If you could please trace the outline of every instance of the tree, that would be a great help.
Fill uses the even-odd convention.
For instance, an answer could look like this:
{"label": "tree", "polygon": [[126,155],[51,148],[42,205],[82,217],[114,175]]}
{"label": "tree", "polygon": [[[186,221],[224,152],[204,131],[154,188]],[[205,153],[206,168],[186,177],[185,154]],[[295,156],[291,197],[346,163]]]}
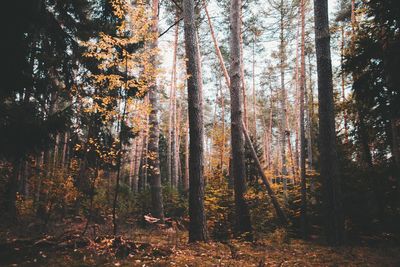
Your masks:
{"label": "tree", "polygon": [[323,184],[325,231],[328,243],[335,245],[339,245],[343,242],[344,236],[344,219],[341,195],[340,173],[339,171],[336,141],[334,104],[333,97],[332,67],[330,45],[330,38],[328,14],[328,0],[314,0],[315,32],[316,55],[317,59],[318,87],[319,111],[319,134],[321,179]]}
{"label": "tree", "polygon": [[177,158],[179,157],[179,153],[177,148],[179,145],[179,141],[177,129],[178,128],[177,123],[177,72],[176,68],[177,62],[178,36],[179,36],[179,24],[177,24],[175,30],[174,47],[173,60],[172,75],[171,79],[170,108],[169,113],[170,111],[170,117],[172,117],[169,127],[171,131],[169,143],[168,143],[170,147],[171,153],[167,155],[171,164],[168,168],[171,174],[170,178],[172,187],[174,188],[178,188],[179,175],[178,170],[178,162]]}
{"label": "tree", "polygon": [[[282,0],[268,0],[273,11],[274,12],[278,13],[276,17],[274,17],[271,34],[279,33],[278,39],[279,41],[279,48],[275,55],[279,61],[278,65],[279,73],[279,90],[280,94],[279,98],[280,102],[279,123],[278,122],[279,130],[279,150],[281,166],[280,171],[281,175],[281,179],[283,182],[283,190],[285,201],[288,201],[287,191],[288,169],[287,151],[286,151],[288,140],[288,130],[287,119],[288,109],[287,105],[288,101],[288,90],[287,86],[286,73],[288,69],[288,45],[290,41],[290,32],[293,16],[294,18],[293,9],[293,5],[291,2]],[[278,26],[278,29],[274,28]]]}
{"label": "tree", "polygon": [[[155,76],[149,91],[149,100],[151,107],[151,111],[149,117],[149,131],[150,129],[148,144],[148,174],[150,185],[152,204],[152,211],[154,216],[162,221],[164,220],[164,213],[161,182],[160,164],[159,155],[159,142],[158,105],[158,97],[156,76]],[[152,31],[155,36],[150,46],[151,47],[156,49],[158,45],[157,41],[158,37],[158,18],[159,0],[152,0]],[[151,59],[154,65],[157,65],[157,59],[155,55]]]}
{"label": "tree", "polygon": [[231,108],[231,122],[232,168],[231,176],[233,177],[235,194],[236,224],[236,234],[249,234],[248,237],[251,237],[252,230],[249,211],[247,204],[244,198],[244,194],[246,190],[245,163],[244,146],[243,123],[243,115],[242,108],[243,104],[242,100],[243,98],[240,92],[241,84],[241,70],[242,68],[240,40],[241,30],[241,0],[232,0],[230,8],[230,27],[231,31],[230,44],[230,55],[231,59],[230,72],[230,86]]}
{"label": "tree", "polygon": [[183,6],[184,28],[186,59],[187,57],[186,65],[188,78],[187,82],[188,98],[189,134],[190,141],[189,146],[189,215],[190,219],[189,230],[189,242],[204,241],[208,239],[206,224],[206,219],[204,207],[204,179],[203,174],[204,150],[203,146],[204,142],[204,136],[203,115],[201,70],[199,53],[198,41],[195,22],[195,8],[193,0],[183,0]]}
{"label": "tree", "polygon": [[300,103],[300,141],[300,169],[301,191],[301,225],[303,238],[306,238],[307,234],[307,210],[306,171],[306,150],[305,137],[304,114],[304,97],[306,81],[305,72],[306,72],[305,67],[305,10],[306,6],[305,0],[300,0],[301,26],[301,59],[300,82],[300,95],[299,99]]}
{"label": "tree", "polygon": [[[79,48],[75,40],[84,37],[87,31],[96,29],[89,27],[88,18],[84,16],[90,5],[87,1],[77,1],[68,5],[68,13],[62,3],[55,3],[50,10],[48,1],[36,1],[32,1],[7,3],[2,10],[20,10],[12,17],[13,23],[5,27],[4,36],[7,40],[2,56],[8,67],[3,72],[4,77],[0,91],[0,145],[1,149],[0,156],[1,160],[11,164],[12,170],[7,183],[3,207],[6,215],[14,219],[16,215],[15,201],[21,168],[30,157],[36,155],[38,151],[50,149],[54,145],[57,134],[65,132],[71,121],[71,95],[70,90],[75,82],[71,74],[77,67],[77,58],[80,53]],[[57,103],[59,107],[50,114],[50,106]],[[58,22],[63,18],[67,18],[66,22],[62,24]],[[78,20],[86,25],[81,27],[77,22]]]}
{"label": "tree", "polygon": [[[359,7],[365,11],[366,20],[359,23],[358,30],[353,34],[351,46],[344,59],[344,70],[347,74],[351,74],[354,80],[352,87],[358,120],[356,135],[356,141],[360,144],[365,165],[373,166],[373,160],[370,150],[372,146],[378,152],[374,158],[385,158],[386,151],[391,151],[392,156],[391,160],[394,168],[393,173],[400,184],[400,175],[398,175],[400,167],[400,147],[399,143],[400,123],[400,111],[397,104],[400,98],[399,88],[400,80],[395,70],[398,69],[400,60],[397,51],[400,46],[400,38],[396,33],[399,29],[399,9],[395,1],[380,2],[376,1],[370,1]],[[352,26],[355,27],[355,19],[352,15]]]}

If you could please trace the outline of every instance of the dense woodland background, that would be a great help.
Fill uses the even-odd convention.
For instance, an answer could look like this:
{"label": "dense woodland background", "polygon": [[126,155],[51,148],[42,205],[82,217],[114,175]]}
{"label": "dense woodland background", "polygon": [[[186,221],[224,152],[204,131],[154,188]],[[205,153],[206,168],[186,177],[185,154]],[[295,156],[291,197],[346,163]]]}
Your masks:
{"label": "dense woodland background", "polygon": [[[303,265],[399,266],[398,251],[390,252],[400,244],[400,8],[396,0],[328,0],[249,0],[245,1],[161,0],[20,0],[5,4],[2,12],[7,21],[2,32],[2,53],[3,65],[0,95],[0,229],[0,264],[78,265],[82,262],[94,265],[134,257],[135,261],[115,262],[115,265],[169,264],[201,266],[221,266],[224,260],[228,266]],[[378,244],[384,249],[362,250],[357,247]],[[58,253],[62,253],[65,262],[57,262]],[[187,242],[196,243],[198,247],[186,247]],[[338,250],[330,250],[325,245],[336,246]],[[99,257],[112,258],[100,263]],[[351,247],[351,253],[339,246]]]}

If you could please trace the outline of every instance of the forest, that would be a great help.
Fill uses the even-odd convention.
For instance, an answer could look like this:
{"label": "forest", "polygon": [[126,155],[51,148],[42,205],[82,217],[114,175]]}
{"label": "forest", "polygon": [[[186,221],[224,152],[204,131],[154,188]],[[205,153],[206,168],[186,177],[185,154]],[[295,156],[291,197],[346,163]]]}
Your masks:
{"label": "forest", "polygon": [[400,266],[400,6],[397,0],[75,0],[14,0],[3,3],[2,57],[3,67],[0,94],[0,266]]}

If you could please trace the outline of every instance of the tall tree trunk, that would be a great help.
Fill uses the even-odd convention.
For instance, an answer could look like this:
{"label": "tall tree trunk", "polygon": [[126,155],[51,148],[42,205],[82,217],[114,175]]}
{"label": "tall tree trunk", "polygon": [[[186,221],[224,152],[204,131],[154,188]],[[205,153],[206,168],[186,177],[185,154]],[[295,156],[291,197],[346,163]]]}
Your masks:
{"label": "tall tree trunk", "polygon": [[221,97],[221,101],[222,115],[221,113],[222,121],[222,138],[223,138],[221,146],[221,152],[220,161],[221,173],[223,173],[224,169],[224,164],[225,146],[226,141],[225,122],[225,100],[223,92],[221,82],[220,85]]}
{"label": "tall tree trunk", "polygon": [[62,169],[66,168],[67,167],[66,165],[68,154],[67,156],[68,151],[69,135],[69,133],[67,132],[65,132],[64,135],[63,147],[61,163],[60,165]]}
{"label": "tall tree trunk", "polygon": [[[289,158],[291,160],[292,178],[293,183],[294,181],[296,172],[295,170],[293,154],[292,149],[291,138],[291,134],[290,130],[287,130],[286,132],[287,146],[288,150]],[[288,127],[288,128],[290,127],[289,120],[288,112],[286,112],[286,124]]]}
{"label": "tall tree trunk", "polygon": [[270,85],[270,106],[269,123],[268,128],[269,126],[268,135],[268,140],[267,138],[268,146],[268,152],[269,152],[267,156],[268,158],[268,165],[267,165],[269,170],[272,170],[272,153],[273,131],[273,126],[272,128],[273,122],[274,102],[272,98],[273,94],[273,90],[271,84]]}
{"label": "tall tree trunk", "polygon": [[[311,57],[309,54],[308,58],[309,74],[309,91],[306,103],[307,105],[308,120],[307,125],[307,135],[308,135],[307,139],[308,149],[307,148],[308,156],[308,165],[310,170],[314,169],[313,168],[313,145],[312,147],[313,141],[313,129],[314,105],[314,101],[313,84],[312,75],[313,71],[311,61]],[[310,187],[312,190],[313,186],[312,180],[310,180]]]}
{"label": "tall tree trunk", "polygon": [[319,112],[319,129],[321,178],[323,182],[323,188],[325,220],[325,229],[328,243],[335,245],[342,244],[344,237],[344,218],[342,202],[339,166],[336,145],[335,119],[333,93],[332,70],[330,43],[330,38],[328,12],[328,0],[314,0],[315,30],[315,39],[317,62],[318,84]]}
{"label": "tall tree trunk", "polygon": [[53,153],[52,166],[51,174],[54,175],[56,169],[57,169],[59,161],[59,152],[60,138],[60,134],[58,133],[57,132],[56,137],[54,147]]}
{"label": "tall tree trunk", "polygon": [[[239,39],[240,51],[240,55],[239,53],[240,59],[240,72],[241,82],[241,86],[243,97],[243,120],[246,127],[248,127],[247,101],[246,84],[245,77],[245,73],[243,53],[243,34],[241,28],[239,29],[240,33]],[[240,26],[242,23],[242,13],[241,6],[239,12]]]}
{"label": "tall tree trunk", "polygon": [[120,188],[121,171],[123,156],[123,124],[125,120],[126,115],[127,103],[127,99],[126,94],[128,87],[128,53],[125,49],[125,86],[124,88],[126,92],[121,91],[120,95],[121,97],[121,102],[123,102],[123,107],[121,119],[119,121],[118,126],[119,136],[117,160],[117,166],[116,181],[114,195],[113,203],[112,212],[113,232],[114,236],[117,235],[118,228],[117,217],[118,197]]}
{"label": "tall tree trunk", "polygon": [[286,99],[285,76],[286,54],[286,45],[284,35],[285,28],[284,19],[284,11],[283,7],[285,1],[281,0],[280,21],[280,71],[281,93],[281,112],[280,126],[281,126],[280,130],[281,144],[280,142],[281,148],[281,156],[282,166],[281,171],[282,173],[284,196],[286,202],[287,200],[287,178],[286,153],[286,111],[287,113],[286,106]]}
{"label": "tall tree trunk", "polygon": [[[143,161],[142,172],[141,190],[143,190],[143,191],[147,188],[148,184],[148,154],[149,134],[149,114],[146,114],[145,130],[144,132],[145,136],[143,152],[142,157]],[[149,96],[148,93],[145,97],[145,104],[149,104]]]}
{"label": "tall tree trunk", "polygon": [[355,0],[351,0],[351,22],[352,30],[352,34],[354,37],[354,32],[356,27],[357,21],[356,22],[355,6]]}
{"label": "tall tree trunk", "polygon": [[[44,157],[44,175],[45,179],[49,179],[53,178],[53,162],[52,152],[54,156],[54,148],[56,145],[51,148],[50,146],[45,152]],[[49,192],[46,187],[45,190],[40,191],[39,198],[38,207],[36,213],[36,214],[39,218],[44,219],[46,218],[48,210],[47,209],[47,204],[49,196]],[[50,116],[54,114],[56,110],[56,103],[58,95],[57,93],[52,93],[50,96],[48,116]],[[50,76],[53,77],[54,70],[50,70]],[[43,186],[40,187],[43,189]]]}
{"label": "tall tree trunk", "polygon": [[[345,35],[344,24],[342,24],[341,27],[341,71],[342,69],[341,78],[341,85],[342,101],[343,105],[346,101],[345,88],[345,74],[343,70],[345,55]],[[345,143],[348,143],[348,131],[347,116],[347,112],[345,108],[344,107],[343,112],[344,129]]]}
{"label": "tall tree trunk", "polygon": [[145,133],[142,133],[136,138],[135,147],[134,163],[133,170],[132,191],[137,194],[138,190],[139,173],[140,163],[140,159],[142,152],[142,145],[144,144],[140,144],[140,140],[143,140],[144,138]]}
{"label": "tall tree trunk", "polygon": [[208,239],[206,224],[206,219],[204,207],[204,179],[203,175],[204,153],[204,137],[202,89],[200,55],[195,23],[194,0],[183,0],[183,7],[184,27],[187,74],[189,77],[187,81],[188,99],[189,130],[190,138],[189,173],[189,216],[190,220],[189,227],[189,242],[204,241]]}
{"label": "tall tree trunk", "polygon": [[188,192],[189,188],[189,121],[187,116],[186,120],[185,133],[185,143],[184,162],[184,166],[185,172],[184,170],[183,184],[184,192]]}
{"label": "tall tree trunk", "polygon": [[301,18],[301,56],[300,91],[300,99],[299,97],[300,105],[300,112],[299,116],[300,124],[300,170],[301,192],[301,230],[303,238],[307,238],[307,210],[306,171],[306,153],[304,117],[304,97],[306,81],[305,72],[305,9],[305,0],[300,0]]}
{"label": "tall tree trunk", "polygon": [[230,80],[228,72],[226,67],[224,63],[223,57],[219,47],[218,42],[215,35],[214,29],[212,24],[211,19],[209,15],[207,5],[205,0],[203,0],[203,3],[207,18],[210,29],[212,40],[213,38],[214,49],[215,47],[216,52],[225,80],[226,83],[229,88],[230,84]]}
{"label": "tall tree trunk", "polygon": [[[151,111],[149,115],[149,128],[148,151],[148,176],[150,184],[151,197],[152,201],[152,215],[162,221],[164,220],[164,212],[161,182],[160,166],[159,153],[159,133],[158,112],[159,110],[158,101],[157,82],[155,78],[149,92],[149,102],[151,106]],[[158,16],[159,0],[152,0],[152,12],[153,20],[152,31],[158,35]],[[155,38],[150,46],[153,48],[157,48],[158,44],[158,38]],[[154,65],[157,65],[157,58],[153,55],[152,61]]]}
{"label": "tall tree trunk", "polygon": [[253,37],[252,57],[252,88],[253,108],[253,134],[252,132],[254,140],[257,141],[257,116],[256,108],[257,110],[256,103],[256,82],[255,67],[256,63],[255,56],[255,49],[256,37],[256,33],[254,30]]}
{"label": "tall tree trunk", "polygon": [[170,128],[171,128],[170,144],[171,148],[171,154],[166,156],[170,157],[170,161],[171,165],[170,164],[171,174],[171,184],[173,188],[178,188],[178,177],[177,160],[176,162],[177,154],[177,109],[176,92],[177,94],[176,85],[176,80],[177,72],[176,74],[177,55],[177,51],[179,31],[179,24],[177,24],[175,30],[174,46],[172,75],[171,80],[171,95],[170,93],[171,101],[171,106],[169,112],[172,113],[172,119]]}
{"label": "tall tree trunk", "polygon": [[[245,200],[244,195],[246,188],[244,144],[243,127],[244,119],[243,121],[242,102],[243,98],[240,92],[242,71],[241,40],[241,0],[232,0],[230,8],[230,26],[231,30],[230,47],[231,64],[230,75],[231,86],[230,90],[231,100],[231,129],[232,161],[232,175],[234,182],[236,216],[236,234],[242,234],[249,233],[248,237],[251,237],[252,228],[250,218],[249,209]],[[244,84],[242,80],[242,85]]]}
{"label": "tall tree trunk", "polygon": [[181,131],[181,126],[180,128],[181,122],[181,110],[182,112],[181,100],[180,102],[178,97],[177,100],[177,108],[176,114],[177,112],[176,131],[176,139],[175,146],[176,146],[175,150],[176,152],[174,158],[175,163],[176,167],[176,186],[178,187],[180,181],[182,176],[181,162],[180,159],[180,151]]}
{"label": "tall tree trunk", "polygon": [[[172,186],[172,170],[171,166],[172,162],[172,121],[173,113],[172,104],[173,106],[172,99],[172,94],[173,86],[171,86],[170,91],[169,97],[170,97],[169,101],[168,118],[168,127],[167,132],[168,130],[167,143],[167,163],[166,161],[167,173],[166,182],[170,185]],[[172,68],[174,69],[175,67],[175,63]],[[173,82],[173,78],[172,76],[172,80]]]}
{"label": "tall tree trunk", "polygon": [[[299,83],[300,85],[299,76],[299,37],[300,33],[299,33],[301,26],[301,19],[298,21],[296,37],[296,50],[295,71],[295,106],[298,107],[299,105],[300,97],[299,92],[300,94],[300,88]],[[300,171],[300,154],[299,156],[300,152],[299,146],[300,142],[300,124],[301,123],[296,123],[295,131],[295,151],[296,173]],[[296,122],[300,122],[300,110],[296,110]]]}
{"label": "tall tree trunk", "polygon": [[131,191],[134,191],[133,183],[133,179],[135,163],[136,157],[135,159],[136,149],[136,138],[135,141],[133,145],[133,149],[134,148],[131,152],[131,154],[129,162],[129,170],[128,177],[129,187]]}

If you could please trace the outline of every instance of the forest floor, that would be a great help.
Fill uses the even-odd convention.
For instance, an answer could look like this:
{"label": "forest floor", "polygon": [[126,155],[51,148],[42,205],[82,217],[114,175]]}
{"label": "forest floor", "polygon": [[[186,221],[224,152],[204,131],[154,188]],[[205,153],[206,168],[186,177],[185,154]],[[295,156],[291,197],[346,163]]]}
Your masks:
{"label": "forest floor", "polygon": [[[393,242],[378,240],[365,240],[356,244],[335,248],[329,247],[315,240],[311,241],[304,241],[287,237],[283,231],[278,231],[252,242],[233,240],[227,243],[215,242],[188,244],[187,231],[172,232],[167,230],[133,228],[126,225],[122,227],[120,236],[116,238],[105,234],[99,229],[90,226],[84,238],[80,234],[86,223],[66,220],[64,222],[47,227],[46,234],[38,234],[37,224],[22,225],[0,229],[0,266],[235,266],[383,266],[400,266],[400,247]],[[111,228],[102,230],[110,232]]]}

